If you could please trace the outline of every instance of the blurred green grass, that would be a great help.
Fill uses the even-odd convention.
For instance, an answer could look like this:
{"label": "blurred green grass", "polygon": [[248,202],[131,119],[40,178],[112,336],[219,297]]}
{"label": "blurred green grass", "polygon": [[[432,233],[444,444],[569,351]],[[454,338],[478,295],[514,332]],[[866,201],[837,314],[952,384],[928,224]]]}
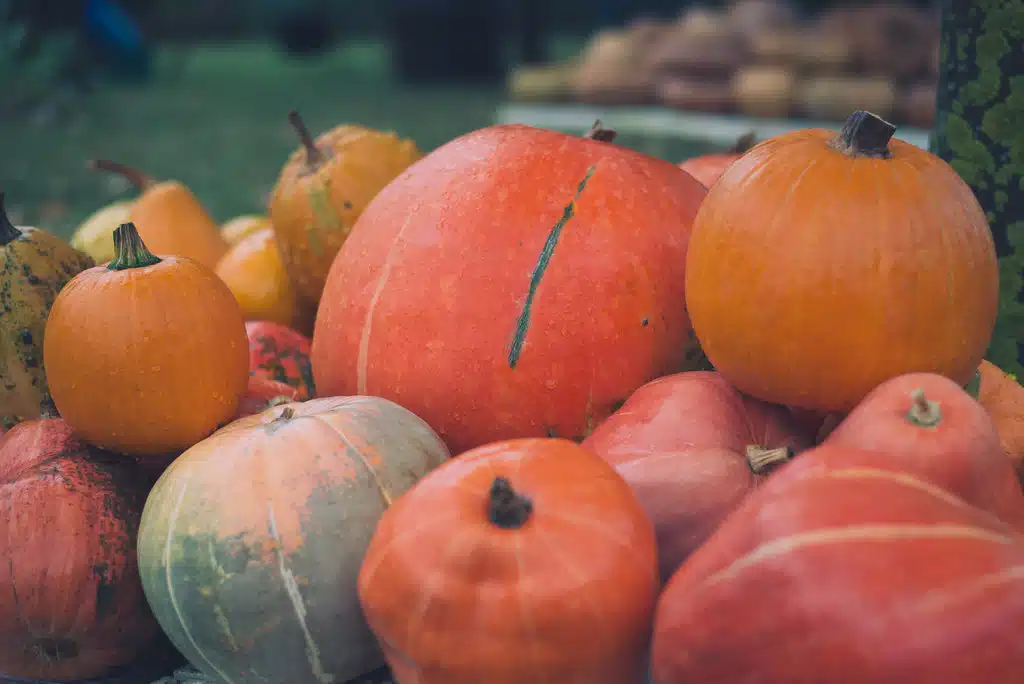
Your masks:
{"label": "blurred green grass", "polygon": [[[263,196],[272,188],[281,165],[298,143],[286,120],[287,111],[297,107],[312,130],[319,132],[346,121],[394,131],[414,139],[427,151],[457,136],[492,123],[496,108],[504,96],[501,89],[446,87],[414,88],[396,85],[390,77],[387,50],[380,43],[351,43],[315,60],[291,59],[262,43],[198,47],[182,53],[163,52],[157,56],[154,79],[142,85],[101,85],[97,90],[74,101],[68,120],[41,126],[25,117],[0,119],[0,186],[6,193],[9,211],[17,223],[41,226],[66,237],[93,210],[131,192],[105,175],[85,169],[87,160],[96,157],[113,159],[142,169],[158,178],[179,180],[190,186],[218,221],[263,209]],[[686,149],[685,145],[670,152],[678,160]],[[556,52],[572,52],[568,45]]]}

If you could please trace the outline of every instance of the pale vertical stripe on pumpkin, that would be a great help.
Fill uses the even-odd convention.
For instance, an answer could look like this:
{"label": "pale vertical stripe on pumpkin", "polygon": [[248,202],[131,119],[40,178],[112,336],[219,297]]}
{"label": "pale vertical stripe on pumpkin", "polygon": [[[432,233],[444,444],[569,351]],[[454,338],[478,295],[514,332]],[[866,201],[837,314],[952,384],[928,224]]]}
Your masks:
{"label": "pale vertical stripe on pumpkin", "polygon": [[824,473],[821,477],[839,479],[864,479],[885,480],[910,487],[934,497],[958,508],[973,508],[970,504],[959,497],[940,487],[908,473],[896,472],[879,469],[863,467],[845,468]]}
{"label": "pale vertical stripe on pumpkin", "polygon": [[326,672],[320,657],[320,650],[313,637],[306,620],[307,610],[303,600],[294,573],[286,566],[283,548],[283,543],[278,530],[273,504],[268,502],[268,527],[270,534],[276,543],[274,549],[285,592],[291,604],[306,645],[307,657],[313,677],[322,684],[330,684],[335,681],[334,675]]}
{"label": "pale vertical stripe on pumpkin", "polygon": [[957,539],[1011,545],[1017,542],[1014,538],[970,525],[946,524],[942,525],[920,524],[868,524],[822,529],[781,537],[762,544],[718,572],[713,574],[702,582],[701,587],[706,588],[733,579],[747,569],[756,567],[760,562],[785,555],[791,552],[814,547],[847,542],[897,542],[936,539]]}
{"label": "pale vertical stripe on pumpkin", "polygon": [[171,557],[173,540],[175,536],[176,525],[188,487],[193,472],[189,472],[185,477],[180,490],[168,519],[168,525],[163,560],[165,571],[165,579],[168,592],[168,598],[183,632],[193,649],[220,678],[224,684],[234,684],[233,680],[212,662],[195,640],[181,611],[173,586]]}
{"label": "pale vertical stripe on pumpkin", "polygon": [[941,612],[954,603],[973,598],[989,589],[1011,584],[1016,581],[1024,581],[1024,565],[1015,565],[976,578],[967,584],[930,592],[915,605],[911,610],[921,612]]}
{"label": "pale vertical stripe on pumpkin", "polygon": [[367,395],[366,381],[368,358],[368,350],[372,327],[373,316],[378,303],[389,278],[396,251],[406,229],[410,224],[415,212],[410,212],[397,234],[387,254],[368,306],[360,339],[357,358],[357,393],[361,395]]}

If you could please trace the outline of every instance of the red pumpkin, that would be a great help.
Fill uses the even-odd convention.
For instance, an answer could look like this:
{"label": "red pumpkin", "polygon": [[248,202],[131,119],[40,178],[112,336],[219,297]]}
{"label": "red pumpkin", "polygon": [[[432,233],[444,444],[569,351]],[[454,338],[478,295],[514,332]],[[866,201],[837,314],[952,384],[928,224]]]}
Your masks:
{"label": "red pumpkin", "polygon": [[250,374],[291,386],[298,391],[297,399],[306,400],[315,396],[314,384],[310,361],[310,341],[302,334],[284,325],[268,321],[250,321],[245,324],[249,342],[250,362]]}
{"label": "red pumpkin", "polygon": [[873,390],[835,429],[825,443],[881,452],[899,468],[944,488],[990,511],[1024,531],[1024,498],[1012,463],[1004,454],[996,428],[984,407],[951,380],[934,374],[915,373],[893,378]]}
{"label": "red pumpkin", "polygon": [[420,415],[439,432],[454,452],[504,438],[548,436],[582,439],[635,389],[653,378],[685,369],[691,335],[683,300],[684,265],[690,226],[705,192],[700,184],[671,164],[605,141],[602,134],[587,138],[518,125],[502,125],[479,130],[448,143],[413,165],[377,195],[360,217],[333,264],[323,294],[314,333],[312,359],[317,388],[323,394],[371,394],[392,399]]}
{"label": "red pumpkin", "polygon": [[66,681],[98,677],[116,667],[134,661],[155,636],[158,628],[144,597],[136,560],[136,536],[146,492],[143,476],[133,463],[80,442],[61,419],[40,419],[20,423],[0,439],[0,507],[3,529],[0,533],[0,649],[0,677]]}
{"label": "red pumpkin", "polygon": [[885,455],[828,444],[804,453],[755,492],[675,574],[658,601],[652,655],[653,680],[661,684],[724,683],[765,684],[958,684],[1019,684],[1024,666],[1019,627],[1024,624],[1024,538],[1004,522],[935,485],[900,471]]}
{"label": "red pumpkin", "polygon": [[628,486],[599,458],[566,439],[522,439],[485,445],[451,460],[423,478],[382,515],[362,564],[358,583],[361,606],[398,682],[423,684],[639,684],[646,681],[649,630],[658,587],[655,536],[650,524]]}
{"label": "red pumpkin", "polygon": [[712,187],[726,169],[756,144],[757,140],[756,135],[752,132],[741,136],[731,148],[724,152],[707,154],[685,160],[679,164],[680,168],[691,175],[707,188]]}
{"label": "red pumpkin", "polygon": [[298,389],[284,383],[271,380],[261,376],[253,375],[249,380],[247,391],[240,400],[237,418],[256,414],[280,403],[288,403],[303,400]]}
{"label": "red pumpkin", "polygon": [[809,439],[799,430],[785,408],[767,404],[740,394],[715,372],[699,371],[661,378],[639,388],[616,413],[595,429],[582,445],[610,462],[631,486],[656,527],[662,577],[666,579],[699,546],[775,465],[789,460],[793,454],[811,446]]}

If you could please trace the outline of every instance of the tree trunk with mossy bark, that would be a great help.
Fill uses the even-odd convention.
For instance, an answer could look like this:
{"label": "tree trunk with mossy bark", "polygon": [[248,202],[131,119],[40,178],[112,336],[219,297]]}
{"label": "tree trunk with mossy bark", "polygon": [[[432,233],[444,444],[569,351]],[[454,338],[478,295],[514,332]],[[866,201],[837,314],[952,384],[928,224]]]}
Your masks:
{"label": "tree trunk with mossy bark", "polygon": [[1024,378],[1024,274],[1024,96],[1024,0],[942,0],[941,57],[936,126],[932,142],[933,151],[948,162],[971,187],[988,216],[999,257],[1001,285],[999,315],[987,358],[1006,370]]}

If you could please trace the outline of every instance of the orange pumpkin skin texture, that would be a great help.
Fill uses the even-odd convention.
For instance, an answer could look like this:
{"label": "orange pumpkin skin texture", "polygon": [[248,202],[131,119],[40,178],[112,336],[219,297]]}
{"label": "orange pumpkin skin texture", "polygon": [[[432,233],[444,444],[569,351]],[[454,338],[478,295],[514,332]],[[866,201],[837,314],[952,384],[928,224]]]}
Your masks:
{"label": "orange pumpkin skin texture", "polygon": [[741,395],[715,372],[698,371],[659,378],[638,389],[618,411],[601,424],[582,444],[614,466],[630,485],[656,527],[662,579],[667,580],[683,561],[711,535],[716,527],[776,466],[789,460],[793,455],[811,446],[811,441],[797,427],[786,409]]}
{"label": "orange pumpkin skin texture", "polygon": [[1024,497],[1011,463],[1004,455],[996,428],[983,406],[949,379],[933,374],[907,374],[887,381],[874,390],[833,430],[824,443],[875,451],[885,455],[895,466],[935,484],[993,513],[1024,532]]}
{"label": "orange pumpkin skin texture", "polygon": [[61,415],[83,439],[103,448],[140,457],[156,456],[188,448],[234,417],[248,382],[248,342],[240,308],[225,284],[212,271],[196,261],[171,256],[160,258],[149,253],[131,224],[123,224],[115,235],[119,256],[111,265],[92,268],[76,276],[58,295],[47,322],[43,353],[54,403]]}
{"label": "orange pumpkin skin texture", "polygon": [[1024,621],[1024,537],[1006,523],[945,490],[900,469],[886,454],[827,445],[805,452],[767,480],[674,575],[660,597],[655,621],[652,655],[652,679],[659,684],[706,682],[757,684],[953,684],[1019,684],[1024,663],[1019,627]]}
{"label": "orange pumpkin skin texture", "polygon": [[313,139],[297,113],[292,112],[289,118],[299,135],[302,146],[293,152],[281,171],[269,202],[269,212],[284,263],[300,295],[314,305],[319,302],[327,275],[335,256],[366,206],[380,190],[422,155],[413,141],[404,139],[391,132],[383,132],[356,125],[341,125]]}
{"label": "orange pumpkin skin texture", "polygon": [[267,409],[282,403],[290,403],[302,400],[299,389],[284,383],[268,379],[262,376],[250,375],[246,392],[241,399],[236,417],[239,418],[260,413]]}
{"label": "orange pumpkin skin texture", "polygon": [[996,427],[1004,452],[1014,466],[1022,483],[1024,483],[1024,387],[1012,377],[990,362],[983,360],[979,367],[980,377],[980,388],[977,400],[984,406]]}
{"label": "orange pumpkin skin texture", "polygon": [[383,190],[368,207],[333,264],[314,329],[312,360],[317,390],[323,394],[368,393],[393,399],[421,416],[439,432],[455,453],[500,439],[553,436],[582,439],[638,387],[656,377],[686,369],[691,330],[683,305],[684,264],[690,225],[706,190],[672,164],[609,143],[520,125],[502,125],[476,131],[436,149]]}
{"label": "orange pumpkin skin texture", "polygon": [[680,162],[679,167],[691,175],[707,188],[711,188],[728,167],[756,144],[756,137],[751,133],[741,137],[731,149],[725,152],[708,154],[688,159]]}
{"label": "orange pumpkin skin texture", "polygon": [[266,320],[289,326],[295,325],[299,314],[300,307],[296,291],[286,271],[276,244],[273,229],[268,227],[245,237],[231,247],[217,265],[216,273],[228,286],[238,302],[247,321]]}
{"label": "orange pumpkin skin texture", "polygon": [[495,443],[467,452],[425,477],[382,516],[364,559],[358,582],[361,605],[397,681],[424,684],[639,684],[646,680],[648,637],[658,588],[656,546],[653,528],[626,483],[601,459],[566,439],[524,439]]}
{"label": "orange pumpkin skin texture", "polygon": [[0,674],[24,679],[69,681],[100,677],[114,668],[135,661],[159,630],[143,595],[136,559],[136,536],[146,491],[141,469],[79,441],[61,419],[39,419],[20,423],[0,439],[0,507],[3,529],[0,533],[0,638]]}
{"label": "orange pumpkin skin texture", "polygon": [[382,664],[383,656],[361,615],[356,583],[361,561],[381,513],[427,472],[449,458],[443,442],[419,419],[396,404],[372,397],[331,397],[283,405],[234,422],[184,453],[165,472],[147,499],[139,534],[139,565],[146,596],[166,635],[192,663],[218,682],[348,682]]}
{"label": "orange pumpkin skin texture", "polygon": [[182,256],[194,259],[212,270],[228,250],[228,242],[222,237],[219,227],[189,188],[177,181],[157,181],[138,170],[109,160],[95,160],[90,163],[94,169],[121,174],[139,189],[140,194],[132,203],[128,219],[135,224],[139,233],[151,251],[156,254]]}
{"label": "orange pumpkin skin texture", "polygon": [[846,412],[883,380],[908,372],[936,372],[965,385],[975,372],[990,340],[998,302],[998,273],[992,237],[982,209],[968,187],[948,164],[920,148],[890,137],[894,128],[863,111],[849,119],[841,135],[854,140],[855,152],[830,131],[811,129],[784,134],[759,144],[725,171],[700,208],[687,256],[686,299],[695,332],[710,362],[739,390],[767,401],[824,412]]}

